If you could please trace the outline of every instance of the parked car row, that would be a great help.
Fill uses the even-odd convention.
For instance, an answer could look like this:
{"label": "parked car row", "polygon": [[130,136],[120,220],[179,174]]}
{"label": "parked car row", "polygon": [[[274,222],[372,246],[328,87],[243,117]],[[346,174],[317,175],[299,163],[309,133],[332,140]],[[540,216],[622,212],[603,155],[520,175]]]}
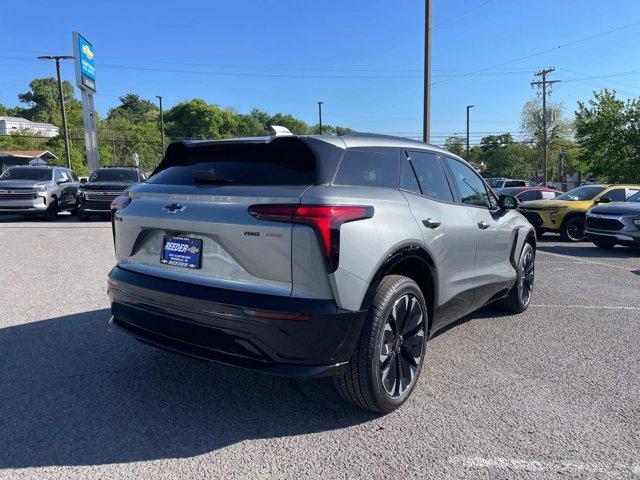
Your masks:
{"label": "parked car row", "polygon": [[[596,184],[577,187],[551,200],[542,200],[525,202],[519,206],[519,210],[535,228],[538,238],[547,232],[559,233],[564,241],[575,242],[583,241],[586,237],[597,240],[596,245],[609,248],[619,244],[635,244],[635,234],[639,233],[640,216],[637,211],[638,196],[640,185],[615,185]],[[628,206],[622,203],[633,200]]]}
{"label": "parked car row", "polygon": [[107,167],[96,170],[88,179],[80,181],[74,172],[70,168],[55,166],[17,166],[7,169],[0,177],[0,213],[35,215],[43,216],[49,220],[54,220],[60,211],[68,211],[79,216],[80,220],[88,220],[92,214],[110,214],[110,203],[118,196],[123,194],[126,189],[146,179],[145,175],[136,168],[128,167]]}

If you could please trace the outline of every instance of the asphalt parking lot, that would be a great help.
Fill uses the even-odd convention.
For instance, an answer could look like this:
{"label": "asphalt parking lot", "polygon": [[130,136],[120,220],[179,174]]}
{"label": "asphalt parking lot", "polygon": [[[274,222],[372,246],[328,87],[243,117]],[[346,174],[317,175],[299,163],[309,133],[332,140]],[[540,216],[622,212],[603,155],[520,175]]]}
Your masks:
{"label": "asphalt parking lot", "polygon": [[508,316],[488,307],[430,340],[422,377],[411,400],[400,411],[380,417],[343,404],[326,381],[292,381],[196,361],[142,345],[110,326],[105,277],[114,262],[109,222],[80,223],[63,216],[58,222],[0,219],[0,457],[0,479],[91,478],[300,478],[310,476],[329,478],[640,478],[640,252],[618,247],[612,251],[602,251],[587,243],[566,245],[550,234],[539,244],[535,290],[531,308],[519,316]]}

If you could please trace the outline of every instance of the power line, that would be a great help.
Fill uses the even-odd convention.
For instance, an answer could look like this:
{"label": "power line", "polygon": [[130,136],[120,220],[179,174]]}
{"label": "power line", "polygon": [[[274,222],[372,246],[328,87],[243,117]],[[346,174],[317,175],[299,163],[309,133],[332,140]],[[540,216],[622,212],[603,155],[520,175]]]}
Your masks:
{"label": "power line", "polygon": [[[527,59],[553,51],[575,45],[579,43],[597,38],[617,32],[626,29],[639,25],[640,25],[640,22],[635,22],[620,27],[596,34],[585,37],[563,44],[558,45],[558,46],[542,50],[520,57],[516,58],[484,68],[478,69],[468,74],[460,75],[460,78],[471,76],[476,73],[481,72],[489,68],[494,68],[503,66],[512,63]],[[447,81],[446,79],[438,82],[433,82],[432,85],[436,85]]]}
{"label": "power line", "polygon": [[431,28],[434,29],[451,22],[463,16],[472,11],[480,8],[496,0],[487,0],[482,3],[473,7],[467,9],[463,11],[458,14],[453,16],[438,23]]}

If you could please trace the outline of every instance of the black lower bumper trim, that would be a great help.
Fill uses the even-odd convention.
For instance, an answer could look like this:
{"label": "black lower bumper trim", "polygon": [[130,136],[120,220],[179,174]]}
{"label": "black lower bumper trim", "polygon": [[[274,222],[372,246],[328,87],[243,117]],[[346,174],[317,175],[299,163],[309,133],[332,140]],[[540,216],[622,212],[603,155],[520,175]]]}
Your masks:
{"label": "black lower bumper trim", "polygon": [[589,240],[594,241],[592,240],[598,241],[611,242],[622,245],[632,246],[636,246],[640,247],[640,237],[629,237],[629,239],[621,239],[616,235],[624,235],[624,232],[620,233],[617,232],[609,234],[601,233],[590,231],[585,231],[585,237]]}
{"label": "black lower bumper trim", "polygon": [[[174,351],[203,359],[275,374],[297,377],[313,377],[339,373],[355,351],[366,312],[355,312],[339,309],[332,300],[307,299],[257,294],[184,283],[137,273],[117,267],[109,275],[109,293],[114,323],[144,342]],[[310,318],[301,320],[259,318],[246,314],[246,309],[308,314]]]}

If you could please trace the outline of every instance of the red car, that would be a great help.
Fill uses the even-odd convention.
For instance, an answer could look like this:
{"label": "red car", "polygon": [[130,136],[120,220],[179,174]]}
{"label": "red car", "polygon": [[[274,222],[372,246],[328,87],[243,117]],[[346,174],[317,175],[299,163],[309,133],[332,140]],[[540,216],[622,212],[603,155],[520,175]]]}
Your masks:
{"label": "red car", "polygon": [[509,187],[495,190],[496,195],[500,195],[504,194],[513,196],[520,202],[535,200],[550,199],[554,199],[564,192],[548,187],[535,186],[533,187]]}

